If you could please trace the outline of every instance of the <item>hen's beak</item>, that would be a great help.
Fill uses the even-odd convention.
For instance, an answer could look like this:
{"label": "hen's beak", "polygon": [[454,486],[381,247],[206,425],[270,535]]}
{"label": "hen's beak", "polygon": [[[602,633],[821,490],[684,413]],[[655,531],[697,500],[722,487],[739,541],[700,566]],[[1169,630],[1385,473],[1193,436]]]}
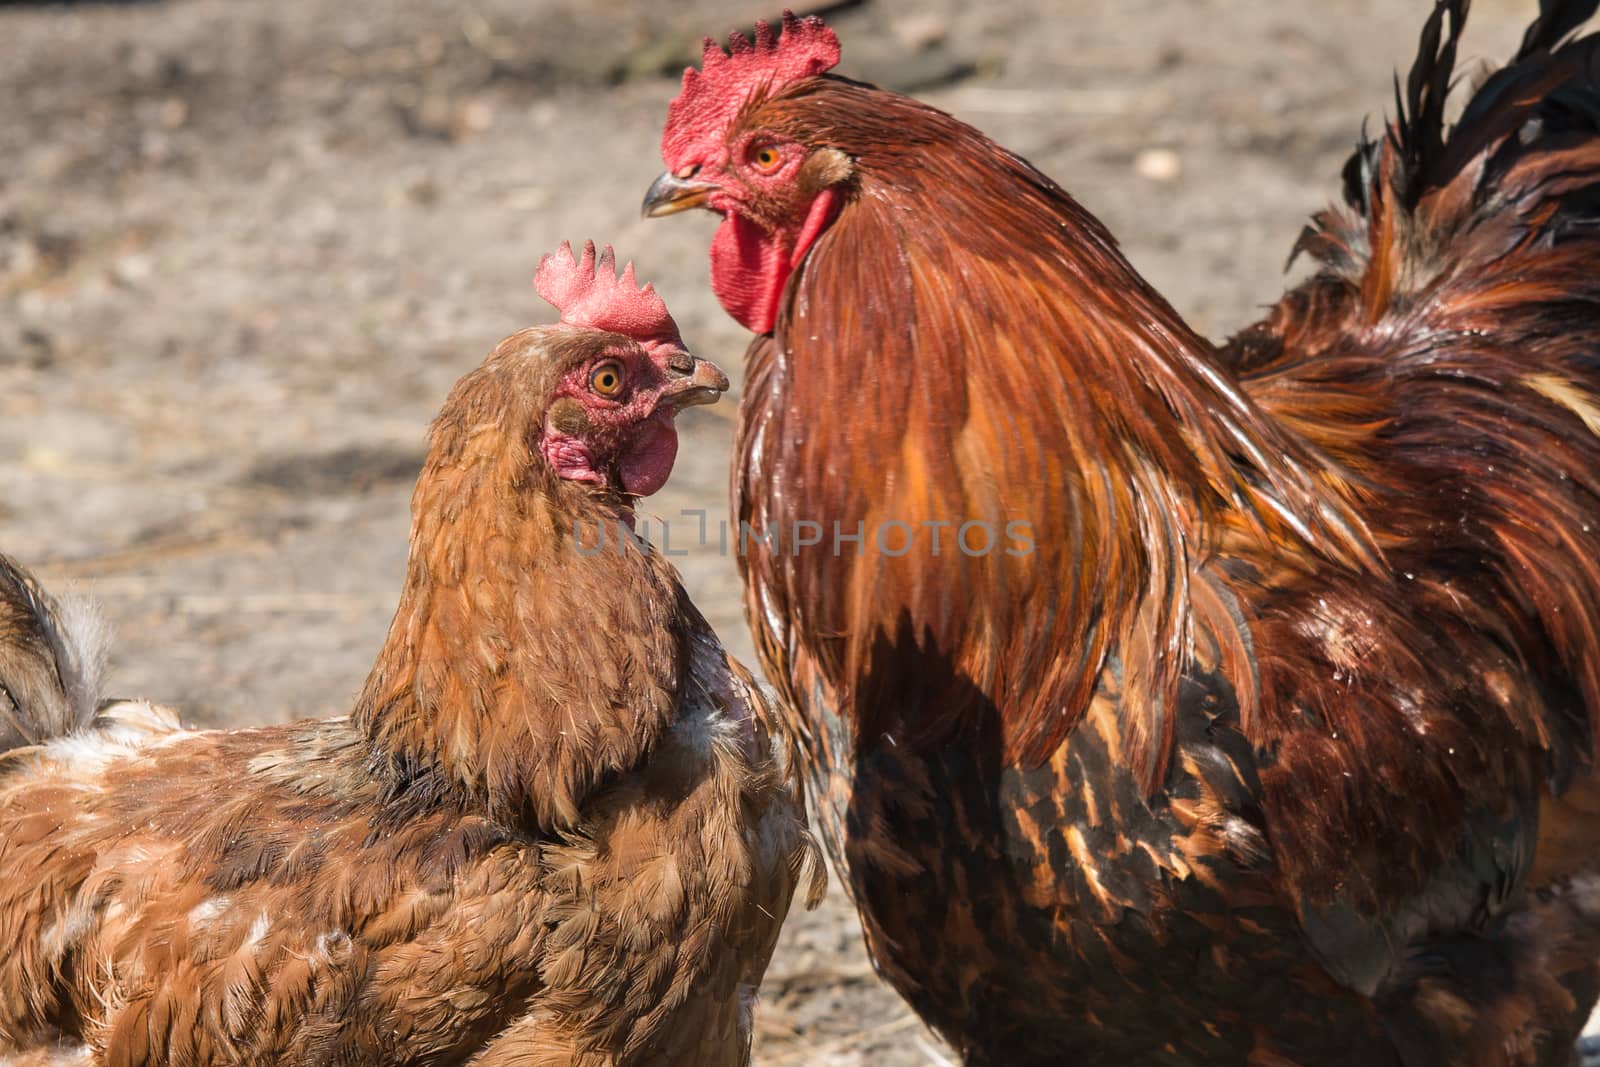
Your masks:
{"label": "hen's beak", "polygon": [[712,362],[696,358],[685,353],[675,353],[669,362],[674,375],[661,394],[661,402],[675,409],[698,405],[715,403],[729,387],[729,380],[721,369]]}
{"label": "hen's beak", "polygon": [[708,197],[716,187],[712,184],[679,177],[670,172],[665,172],[652,183],[645,196],[642,206],[642,215],[646,218],[660,217],[699,207],[705,206]]}

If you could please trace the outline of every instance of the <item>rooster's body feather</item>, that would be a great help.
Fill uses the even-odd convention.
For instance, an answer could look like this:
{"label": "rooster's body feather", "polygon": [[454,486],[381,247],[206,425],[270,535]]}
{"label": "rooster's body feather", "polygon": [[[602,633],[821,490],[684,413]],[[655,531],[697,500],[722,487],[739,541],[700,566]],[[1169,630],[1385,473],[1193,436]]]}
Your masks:
{"label": "rooster's body feather", "polygon": [[[703,203],[728,216],[713,248],[713,280],[729,309],[757,330],[741,412],[734,499],[740,522],[786,539],[804,522],[866,542],[746,541],[747,615],[811,766],[827,836],[847,871],[875,961],[898,990],[974,1064],[1564,1064],[1600,987],[1600,795],[1594,773],[1600,679],[1600,43],[1559,43],[1596,5],[1550,3],[1515,62],[1483,87],[1447,137],[1441,112],[1464,2],[1436,8],[1396,131],[1351,166],[1354,207],[1324,216],[1304,242],[1326,268],[1225,350],[1200,339],[1130,267],[1104,229],[1046,177],[956,120],[905,98],[799,66],[763,85],[755,72],[786,48],[833,59],[817,25],[795,21],[712,62],[701,84],[758,85],[719,140],[668,122],[666,175],[649,203]],[[964,522],[1026,534],[976,551],[953,540]],[[783,284],[770,318],[740,274],[765,269]]]}

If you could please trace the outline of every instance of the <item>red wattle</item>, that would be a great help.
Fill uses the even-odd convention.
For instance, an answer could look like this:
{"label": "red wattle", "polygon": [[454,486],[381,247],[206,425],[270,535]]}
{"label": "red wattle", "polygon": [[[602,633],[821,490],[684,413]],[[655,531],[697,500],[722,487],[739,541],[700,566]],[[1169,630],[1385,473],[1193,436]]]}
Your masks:
{"label": "red wattle", "polygon": [[727,212],[711,245],[711,279],[714,293],[727,312],[741,324],[756,333],[771,333],[787,280],[810,246],[835,216],[839,201],[837,191],[827,188],[812,201],[798,229],[772,233],[734,211]]}
{"label": "red wattle", "polygon": [[671,473],[678,450],[678,440],[674,420],[674,412],[663,408],[640,425],[634,435],[632,445],[619,462],[619,473],[624,491],[635,496],[647,496],[656,492],[664,485]]}
{"label": "red wattle", "polygon": [[776,317],[777,301],[789,271],[787,252],[774,235],[735,212],[729,212],[719,227],[711,245],[711,278],[713,291],[724,308],[735,320],[756,333],[770,332]]}

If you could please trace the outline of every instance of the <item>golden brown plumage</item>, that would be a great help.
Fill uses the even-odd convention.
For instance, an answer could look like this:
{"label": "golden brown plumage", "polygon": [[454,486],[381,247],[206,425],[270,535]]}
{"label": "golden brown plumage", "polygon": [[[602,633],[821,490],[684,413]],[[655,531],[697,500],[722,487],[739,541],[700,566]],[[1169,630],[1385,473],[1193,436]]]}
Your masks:
{"label": "golden brown plumage", "polygon": [[[806,879],[811,853],[802,810],[767,734],[770,711],[749,675],[723,652],[665,560],[616,531],[631,522],[630,486],[660,483],[675,409],[716,398],[727,379],[683,350],[664,308],[650,330],[565,293],[564,325],[517,333],[456,386],[434,426],[416,493],[408,574],[391,631],[351,718],[228,732],[181,730],[172,714],[142,703],[111,703],[81,728],[0,757],[0,1059],[21,1064],[79,1045],[84,1062],[109,1065],[386,1063],[503,1065],[736,1064],[748,1061],[752,1002],[795,887]],[[651,310],[654,294],[615,286],[609,254],[595,267],[592,251],[577,272]],[[45,601],[5,601],[40,631],[63,633]],[[574,268],[565,257],[541,270],[541,292]],[[597,524],[608,530],[605,551],[592,551]]]}
{"label": "golden brown plumage", "polygon": [[[800,19],[708,58],[670,111],[652,214],[701,205],[725,215],[712,249],[712,282],[728,310],[754,330],[736,461],[736,517],[783,543],[746,538],[747,607],[761,658],[785,699],[880,970],[973,1064],[1563,1064],[1600,986],[1600,814],[1592,760],[1600,706],[1600,302],[1600,41],[1558,44],[1596,5],[1548,3],[1511,68],[1483,87],[1447,139],[1441,110],[1465,3],[1436,7],[1395,133],[1351,164],[1352,207],[1323,217],[1305,242],[1327,268],[1226,350],[1199,338],[1125,261],[1104,229],[1046,177],[953,118],[894,94],[826,74],[839,50],[821,24]],[[951,543],[960,523],[1025,524],[1027,540],[969,554]],[[800,522],[866,535],[865,544],[792,540]],[[889,552],[873,535],[900,522],[918,531],[909,551]]]}

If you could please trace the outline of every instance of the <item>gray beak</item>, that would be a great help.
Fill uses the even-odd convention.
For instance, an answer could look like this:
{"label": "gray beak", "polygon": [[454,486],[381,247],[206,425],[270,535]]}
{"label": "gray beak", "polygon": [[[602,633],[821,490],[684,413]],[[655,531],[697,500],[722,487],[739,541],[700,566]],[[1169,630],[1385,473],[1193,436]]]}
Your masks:
{"label": "gray beak", "polygon": [[720,397],[729,387],[729,381],[723,371],[714,363],[691,356],[692,366],[686,370],[680,370],[676,364],[679,357],[674,358],[674,368],[682,376],[676,376],[662,393],[661,402],[678,409],[691,406],[716,403]]}
{"label": "gray beak", "polygon": [[715,186],[711,184],[678,177],[670,172],[665,172],[652,183],[645,196],[642,206],[642,216],[648,218],[660,217],[703,206]]}

